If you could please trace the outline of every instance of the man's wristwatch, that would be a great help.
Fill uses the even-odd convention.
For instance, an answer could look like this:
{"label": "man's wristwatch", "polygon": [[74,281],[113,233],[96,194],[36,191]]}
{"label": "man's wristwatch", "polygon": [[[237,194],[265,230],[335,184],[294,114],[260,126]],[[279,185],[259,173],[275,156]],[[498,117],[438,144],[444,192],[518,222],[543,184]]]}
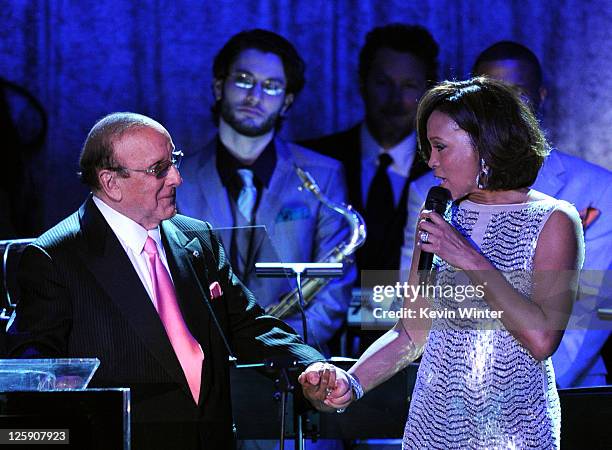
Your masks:
{"label": "man's wristwatch", "polygon": [[[354,398],[354,402],[362,398],[364,394],[363,388],[358,378],[354,375],[347,373],[346,374],[349,380],[350,385],[350,389]],[[340,408],[335,411],[340,414],[345,412],[346,408]]]}

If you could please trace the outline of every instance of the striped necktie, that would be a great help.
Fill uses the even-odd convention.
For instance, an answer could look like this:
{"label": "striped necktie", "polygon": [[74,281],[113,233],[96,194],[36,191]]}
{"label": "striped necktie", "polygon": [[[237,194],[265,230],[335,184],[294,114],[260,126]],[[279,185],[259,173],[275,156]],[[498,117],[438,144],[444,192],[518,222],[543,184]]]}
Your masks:
{"label": "striped necktie", "polygon": [[249,223],[252,223],[253,219],[253,212],[257,197],[257,190],[254,184],[254,173],[249,169],[239,169],[238,173],[242,181],[243,185],[238,198],[237,205],[240,212]]}

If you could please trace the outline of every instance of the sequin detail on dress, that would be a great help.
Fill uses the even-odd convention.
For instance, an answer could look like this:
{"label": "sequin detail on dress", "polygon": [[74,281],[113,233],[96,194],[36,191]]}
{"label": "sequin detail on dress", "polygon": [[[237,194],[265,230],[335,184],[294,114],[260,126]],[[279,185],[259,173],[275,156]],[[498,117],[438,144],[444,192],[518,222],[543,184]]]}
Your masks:
{"label": "sequin detail on dress", "polygon": [[[498,319],[491,319],[487,322],[446,317],[434,319],[417,377],[403,441],[403,449],[550,449],[559,447],[561,413],[551,360],[538,361],[506,330]],[[517,290],[529,297],[531,290],[531,275],[537,239],[548,217],[562,202],[547,199],[526,204],[508,205],[478,205],[467,201],[449,211],[448,220],[483,253]],[[455,286],[468,283],[466,276],[445,262],[437,260],[439,266],[437,286]],[[433,301],[432,309],[457,308],[457,299],[437,296]],[[489,309],[483,299],[471,298],[467,302],[482,309]]]}

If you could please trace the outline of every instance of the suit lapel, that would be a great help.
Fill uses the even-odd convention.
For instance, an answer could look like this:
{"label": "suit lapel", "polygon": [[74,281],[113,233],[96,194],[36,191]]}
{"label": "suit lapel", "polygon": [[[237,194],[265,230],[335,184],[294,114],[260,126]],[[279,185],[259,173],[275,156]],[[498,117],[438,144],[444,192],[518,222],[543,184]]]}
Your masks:
{"label": "suit lapel", "polygon": [[[161,226],[162,232],[162,237],[170,270],[182,313],[189,328],[192,333],[200,343],[204,342],[208,343],[208,334],[202,331],[209,328],[208,323],[210,316],[205,306],[204,299],[209,300],[208,283],[208,272],[203,259],[203,251],[200,241],[196,238],[190,240],[170,221],[164,221]],[[198,313],[194,318],[193,311],[198,309]]]}
{"label": "suit lapel", "polygon": [[[361,125],[359,124],[347,131],[347,147],[344,151],[345,159],[344,158],[345,171],[345,175],[347,182],[349,201],[352,206],[357,210],[363,213],[365,206],[362,200],[362,184],[361,180],[362,166],[362,150],[360,129]],[[352,154],[350,149],[355,149],[357,154]]]}
{"label": "suit lapel", "polygon": [[185,377],[156,310],[132,264],[120,243],[93,202],[91,198],[80,209],[81,226],[87,245],[83,260],[109,299],[114,303],[151,354],[155,357],[171,378],[188,389]]}
{"label": "suit lapel", "polygon": [[201,218],[205,218],[210,221],[217,232],[226,248],[229,248],[232,234],[230,228],[234,226],[234,222],[231,209],[229,195],[220,178],[216,166],[216,139],[213,139],[206,147],[202,154],[201,163],[197,172],[198,187],[204,213]]}
{"label": "suit lapel", "polygon": [[245,282],[251,280],[251,276],[254,272],[254,265],[260,258],[263,246],[270,241],[275,232],[276,218],[284,205],[285,191],[291,188],[290,184],[293,167],[292,163],[288,159],[288,151],[284,142],[276,138],[274,143],[277,159],[275,167],[269,182],[269,186],[263,188],[260,193],[261,197],[256,213],[255,220],[255,226],[252,230],[249,257],[247,261],[245,277]]}
{"label": "suit lapel", "polygon": [[545,161],[543,166],[539,172],[533,187],[535,189],[553,197],[558,197],[558,194],[567,183],[566,176],[566,170],[561,159],[555,150],[553,150]]}
{"label": "suit lapel", "polygon": [[[294,168],[291,158],[290,151],[286,143],[277,138],[274,143],[277,157],[277,161],[268,187],[263,189],[260,203],[257,210],[256,219],[256,224],[266,224],[266,231],[269,236],[273,236],[277,216],[284,205],[283,199],[287,197],[286,192],[291,189],[297,190],[300,181],[295,176],[295,183],[293,178]],[[262,245],[262,239],[258,239],[258,245]],[[255,250],[259,250],[258,246]]]}
{"label": "suit lapel", "polygon": [[[204,370],[202,375],[201,398],[207,398],[211,383],[203,381],[208,379],[212,370],[212,358],[207,358],[211,349],[211,338],[210,333],[212,329],[211,316],[205,303],[210,301],[208,272],[204,259],[204,254],[200,241],[196,238],[190,240],[169,220],[162,222],[162,239],[166,250],[166,254],[182,315],[191,333],[200,344],[204,353]],[[184,388],[190,396],[189,386],[185,383]]]}

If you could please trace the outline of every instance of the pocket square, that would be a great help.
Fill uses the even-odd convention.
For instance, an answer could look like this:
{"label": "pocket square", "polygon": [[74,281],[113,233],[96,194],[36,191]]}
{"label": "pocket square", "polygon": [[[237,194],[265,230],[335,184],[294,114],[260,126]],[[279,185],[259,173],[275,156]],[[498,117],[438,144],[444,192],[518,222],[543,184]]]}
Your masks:
{"label": "pocket square", "polygon": [[579,214],[582,222],[583,230],[585,230],[599,217],[600,213],[599,209],[589,206],[588,207],[580,211]]}
{"label": "pocket square", "polygon": [[220,285],[218,281],[216,281],[209,285],[210,295],[211,299],[215,299],[222,296],[223,292]]}
{"label": "pocket square", "polygon": [[283,207],[278,213],[275,220],[275,223],[287,222],[299,220],[308,219],[311,215],[310,209],[304,205],[293,207]]}

